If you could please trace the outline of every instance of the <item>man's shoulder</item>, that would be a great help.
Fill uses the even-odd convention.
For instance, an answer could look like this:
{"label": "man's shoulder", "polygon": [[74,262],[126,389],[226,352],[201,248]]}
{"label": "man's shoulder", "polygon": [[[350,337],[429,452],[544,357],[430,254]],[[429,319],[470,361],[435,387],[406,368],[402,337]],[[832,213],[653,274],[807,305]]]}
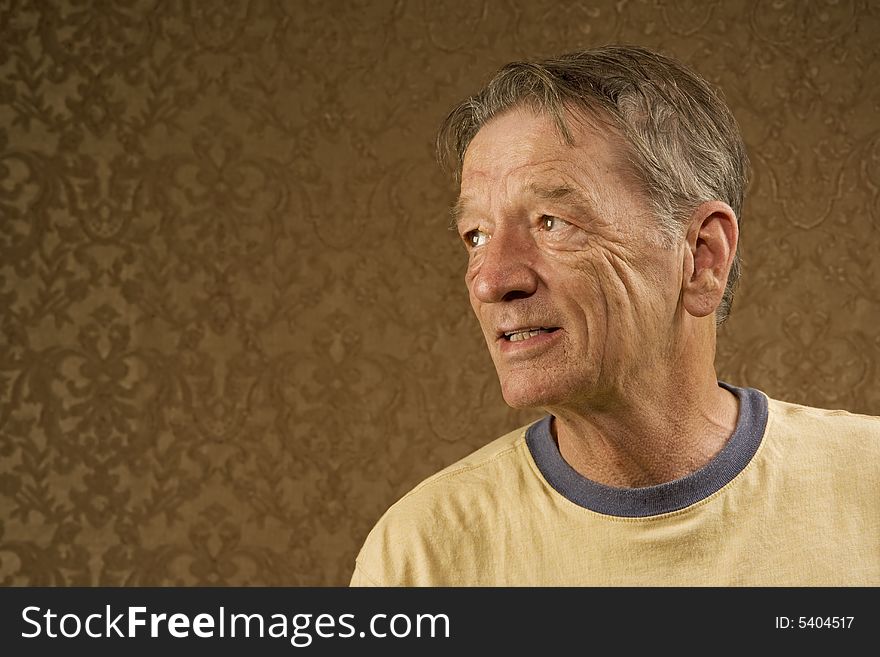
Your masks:
{"label": "man's shoulder", "polygon": [[[381,584],[425,581],[432,576],[432,563],[442,557],[445,547],[453,536],[459,541],[480,536],[482,525],[498,521],[498,516],[516,504],[516,497],[528,496],[538,477],[531,473],[534,466],[529,457],[526,436],[529,424],[504,435],[424,480],[390,507],[378,521],[368,536],[358,557],[358,567],[361,579]],[[445,567],[436,570],[442,573]]]}
{"label": "man's shoulder", "polygon": [[805,463],[820,462],[828,467],[853,468],[868,468],[875,472],[880,471],[880,417],[860,414],[838,409],[819,408],[780,400],[769,399],[769,419],[766,434],[772,444],[782,449],[780,455],[786,455],[786,459],[798,460]]}
{"label": "man's shoulder", "polygon": [[836,436],[851,438],[863,437],[869,440],[880,440],[880,416],[860,414],[841,409],[822,408],[769,398],[770,416],[776,423],[794,427],[800,430],[812,429],[819,433],[830,433]]}
{"label": "man's shoulder", "polygon": [[494,467],[507,465],[512,462],[511,458],[517,450],[524,447],[527,431],[534,423],[529,424],[519,427],[495,439],[426,479],[413,489],[412,494],[424,487],[429,487],[436,482],[449,478],[454,479],[458,476],[471,471],[487,467]]}
{"label": "man's shoulder", "polygon": [[525,440],[528,429],[531,425],[525,425],[503,435],[425,479],[417,485],[393,505],[383,517],[405,515],[413,511],[420,514],[436,502],[448,503],[450,495],[454,497],[480,495],[488,488],[496,488],[504,485],[507,475],[529,466],[526,460],[527,450]]}

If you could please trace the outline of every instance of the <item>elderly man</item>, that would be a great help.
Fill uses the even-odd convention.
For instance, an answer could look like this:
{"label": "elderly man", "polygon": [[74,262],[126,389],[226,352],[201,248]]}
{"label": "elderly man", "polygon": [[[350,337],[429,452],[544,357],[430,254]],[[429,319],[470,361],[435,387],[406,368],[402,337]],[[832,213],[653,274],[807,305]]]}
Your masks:
{"label": "elderly man", "polygon": [[714,367],[716,327],[728,314],[739,271],[737,245],[748,163],[735,119],[707,83],[674,60],[636,47],[606,47],[534,63],[515,63],[502,68],[481,92],[465,101],[449,115],[437,143],[461,179],[460,197],[454,209],[456,225],[469,257],[465,280],[509,406],[544,408],[547,417],[498,439],[420,484],[385,513],[360,551],[352,583],[358,585],[880,585],[880,419],[779,402],[758,391],[718,382]]}

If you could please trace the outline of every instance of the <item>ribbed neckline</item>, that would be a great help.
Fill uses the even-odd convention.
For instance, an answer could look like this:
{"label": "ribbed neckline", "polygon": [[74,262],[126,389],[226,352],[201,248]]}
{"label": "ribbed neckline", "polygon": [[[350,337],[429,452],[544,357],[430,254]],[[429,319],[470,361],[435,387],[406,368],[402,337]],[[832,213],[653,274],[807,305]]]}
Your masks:
{"label": "ribbed neckline", "polygon": [[722,450],[702,468],[682,478],[654,486],[638,488],[618,488],[604,485],[588,479],[577,472],[563,459],[551,431],[552,416],[546,416],[529,427],[526,436],[527,445],[540,472],[554,489],[573,503],[601,514],[624,517],[648,517],[679,510],[703,500],[725,486],[745,468],[759,447],[767,424],[768,412],[767,397],[761,392],[752,388],[739,388],[719,381],[720,386],[735,394],[740,401],[736,428]]}

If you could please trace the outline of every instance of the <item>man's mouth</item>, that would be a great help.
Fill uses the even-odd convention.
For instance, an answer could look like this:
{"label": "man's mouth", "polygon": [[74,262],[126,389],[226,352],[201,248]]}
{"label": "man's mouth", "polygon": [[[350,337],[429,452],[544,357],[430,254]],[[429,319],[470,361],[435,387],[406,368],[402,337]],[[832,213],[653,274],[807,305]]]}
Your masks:
{"label": "man's mouth", "polygon": [[533,328],[517,329],[518,330],[503,333],[502,336],[506,341],[514,342],[527,340],[543,333],[551,333],[559,329],[557,327],[531,327]]}

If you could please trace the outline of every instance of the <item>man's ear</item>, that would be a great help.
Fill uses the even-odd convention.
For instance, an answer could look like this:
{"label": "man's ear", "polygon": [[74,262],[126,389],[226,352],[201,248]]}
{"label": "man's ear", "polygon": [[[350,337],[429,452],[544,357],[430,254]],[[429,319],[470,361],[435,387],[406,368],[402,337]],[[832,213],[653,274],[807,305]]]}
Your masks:
{"label": "man's ear", "polygon": [[709,201],[701,204],[692,212],[686,235],[686,249],[684,254],[682,286],[682,302],[688,313],[695,317],[704,317],[713,313],[721,302],[738,243],[738,220],[730,206],[720,201]]}

